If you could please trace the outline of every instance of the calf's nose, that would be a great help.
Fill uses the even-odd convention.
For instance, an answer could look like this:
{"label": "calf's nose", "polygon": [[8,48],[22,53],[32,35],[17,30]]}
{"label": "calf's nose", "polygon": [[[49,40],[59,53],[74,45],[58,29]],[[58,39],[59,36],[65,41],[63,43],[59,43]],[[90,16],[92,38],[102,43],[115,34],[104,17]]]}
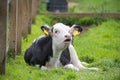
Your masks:
{"label": "calf's nose", "polygon": [[71,35],[65,35],[65,38],[71,38]]}

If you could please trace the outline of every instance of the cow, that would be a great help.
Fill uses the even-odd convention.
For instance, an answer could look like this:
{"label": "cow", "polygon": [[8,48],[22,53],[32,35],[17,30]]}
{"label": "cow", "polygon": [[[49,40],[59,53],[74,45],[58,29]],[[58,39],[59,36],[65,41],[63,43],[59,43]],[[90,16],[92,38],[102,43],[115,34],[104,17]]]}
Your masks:
{"label": "cow", "polygon": [[97,70],[97,68],[88,68],[82,65],[82,61],[81,63],[80,61],[75,50],[75,48],[74,48],[72,43],[73,39],[74,36],[80,34],[80,33],[82,30],[82,28],[78,25],[74,25],[71,27],[68,26],[62,23],[56,23],[52,28],[46,25],[41,27],[41,28],[44,32],[47,35],[41,36],[33,41],[32,45],[25,51],[24,59],[26,63],[28,63],[30,65],[39,65],[39,67],[44,68],[56,68],[61,67],[65,68],[72,69],[79,71],[79,70],[86,69]]}

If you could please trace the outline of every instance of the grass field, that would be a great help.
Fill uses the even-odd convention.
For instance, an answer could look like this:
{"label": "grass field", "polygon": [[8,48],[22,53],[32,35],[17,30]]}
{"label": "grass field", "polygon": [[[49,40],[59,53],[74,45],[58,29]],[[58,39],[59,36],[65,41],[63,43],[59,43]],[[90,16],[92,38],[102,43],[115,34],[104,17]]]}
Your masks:
{"label": "grass field", "polygon": [[71,8],[69,8],[69,12],[77,12],[75,13],[84,12],[97,12],[102,13],[106,12],[109,13],[116,12],[120,12],[120,8],[118,6],[120,5],[120,1],[118,0],[113,0],[115,1],[111,0],[73,0],[75,1],[71,0],[69,1],[74,2],[78,3],[77,4]]}
{"label": "grass field", "polygon": [[[104,12],[111,13],[120,12],[120,7],[119,9],[120,1],[118,0],[113,0],[115,1],[111,0],[68,0],[68,4],[70,4],[68,8],[68,12],[81,13],[88,12],[89,13],[93,12],[102,13],[106,13]],[[46,5],[45,0],[41,0],[40,11],[41,12],[47,12],[46,7]]]}
{"label": "grass field", "polygon": [[39,68],[30,66],[25,63],[23,58],[24,52],[30,45],[34,39],[43,34],[40,29],[40,26],[47,22],[45,22],[39,17],[37,17],[36,23],[32,25],[32,34],[28,35],[28,38],[22,40],[22,54],[17,56],[15,60],[8,56],[7,60],[6,69],[6,75],[0,75],[0,80],[119,80],[120,78],[120,20],[108,20],[97,26],[93,25],[91,27],[88,31],[83,33],[79,36],[75,37],[74,41],[74,45],[77,52],[80,60],[83,61],[88,62],[90,65],[88,67],[94,66],[99,68],[99,71],[95,71],[83,70],[78,72],[73,70],[62,69],[62,68],[46,70],[42,70]]}

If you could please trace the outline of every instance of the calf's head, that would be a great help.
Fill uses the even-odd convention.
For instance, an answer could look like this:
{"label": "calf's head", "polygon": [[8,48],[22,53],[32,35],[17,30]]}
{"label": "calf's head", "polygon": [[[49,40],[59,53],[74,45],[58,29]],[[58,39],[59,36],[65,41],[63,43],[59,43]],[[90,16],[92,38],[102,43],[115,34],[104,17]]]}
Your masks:
{"label": "calf's head", "polygon": [[77,35],[80,34],[81,30],[82,32],[82,28],[80,26],[76,25],[74,25],[71,27],[68,26],[63,24],[64,23],[57,23],[54,25],[53,26],[51,29],[49,26],[43,26],[41,27],[42,31],[48,36],[51,36],[52,38],[52,43],[54,46],[55,47],[58,49],[62,49],[67,47],[71,42],[72,41],[72,37]]}

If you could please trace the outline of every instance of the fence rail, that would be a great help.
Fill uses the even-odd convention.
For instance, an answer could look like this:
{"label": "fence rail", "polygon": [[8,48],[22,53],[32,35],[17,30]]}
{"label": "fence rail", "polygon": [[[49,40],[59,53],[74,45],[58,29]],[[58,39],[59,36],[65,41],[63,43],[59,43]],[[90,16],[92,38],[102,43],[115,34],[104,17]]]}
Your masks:
{"label": "fence rail", "polygon": [[81,17],[79,18],[84,17],[90,17],[97,18],[95,17],[108,18],[113,18],[120,19],[120,13],[39,13],[42,15],[48,15],[56,17]]}

